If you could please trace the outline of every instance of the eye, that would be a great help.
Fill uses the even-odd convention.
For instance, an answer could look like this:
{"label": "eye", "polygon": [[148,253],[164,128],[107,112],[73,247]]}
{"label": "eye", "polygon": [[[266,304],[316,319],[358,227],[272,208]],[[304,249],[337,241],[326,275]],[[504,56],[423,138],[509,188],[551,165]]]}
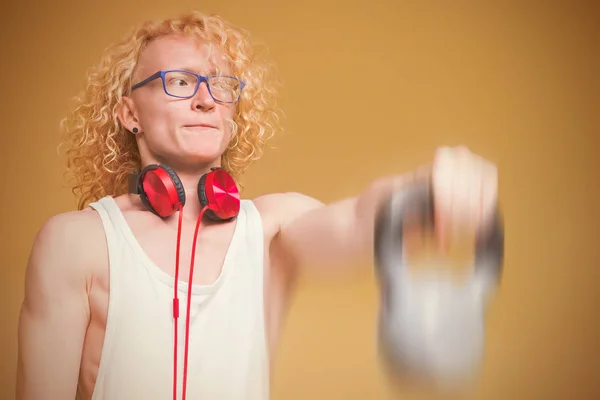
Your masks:
{"label": "eye", "polygon": [[187,80],[184,78],[173,78],[169,80],[168,84],[171,86],[185,86],[189,84],[188,80]]}
{"label": "eye", "polygon": [[196,77],[190,74],[182,72],[169,72],[166,77],[166,82],[168,86],[173,87],[183,87],[191,85],[195,85]]}

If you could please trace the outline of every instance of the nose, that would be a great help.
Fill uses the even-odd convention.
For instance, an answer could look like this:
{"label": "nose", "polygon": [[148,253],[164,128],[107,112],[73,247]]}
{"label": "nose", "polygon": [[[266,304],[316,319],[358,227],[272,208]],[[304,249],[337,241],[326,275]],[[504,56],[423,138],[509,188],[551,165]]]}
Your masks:
{"label": "nose", "polygon": [[192,108],[195,110],[203,110],[205,111],[213,109],[215,106],[215,102],[210,93],[206,82],[202,82],[199,86],[198,91],[192,99]]}

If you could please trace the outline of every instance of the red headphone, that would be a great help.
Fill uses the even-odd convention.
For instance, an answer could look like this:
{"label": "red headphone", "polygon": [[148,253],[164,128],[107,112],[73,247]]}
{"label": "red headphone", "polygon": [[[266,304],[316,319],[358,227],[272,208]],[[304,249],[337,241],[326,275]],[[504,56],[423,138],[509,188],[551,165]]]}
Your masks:
{"label": "red headphone", "polygon": [[[185,205],[186,197],[182,183],[174,170],[166,165],[162,164],[151,164],[142,169],[140,173],[135,173],[130,176],[129,187],[130,193],[139,194],[142,202],[148,210],[160,217],[167,217],[178,211]],[[240,208],[240,198],[237,186],[233,178],[223,169],[219,167],[213,167],[210,172],[203,175],[198,183],[197,194],[202,207],[207,209],[205,213],[212,221],[229,221],[236,217]]]}

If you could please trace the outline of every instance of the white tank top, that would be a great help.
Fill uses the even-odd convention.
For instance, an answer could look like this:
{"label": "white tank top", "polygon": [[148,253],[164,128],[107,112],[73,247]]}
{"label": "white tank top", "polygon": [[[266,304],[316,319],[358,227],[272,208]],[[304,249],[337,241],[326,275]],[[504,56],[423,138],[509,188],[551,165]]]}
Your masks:
{"label": "white tank top", "polygon": [[[269,398],[269,370],[264,318],[263,273],[263,231],[261,217],[251,200],[242,200],[233,236],[219,278],[211,285],[203,286],[193,285],[191,304],[187,388],[187,400],[261,400]],[[107,323],[100,364],[92,400],[173,400],[173,346],[174,322],[172,312],[174,279],[152,262],[135,238],[118,206],[112,197],[107,196],[89,205],[101,216],[105,231],[109,255],[110,288]],[[178,379],[177,398],[181,399],[187,302],[187,283],[179,282]]]}

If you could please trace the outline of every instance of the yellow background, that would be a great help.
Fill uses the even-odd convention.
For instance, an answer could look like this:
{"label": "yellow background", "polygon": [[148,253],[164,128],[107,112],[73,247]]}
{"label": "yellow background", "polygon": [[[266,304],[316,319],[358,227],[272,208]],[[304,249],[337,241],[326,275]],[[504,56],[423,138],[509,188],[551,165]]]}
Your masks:
{"label": "yellow background", "polygon": [[[219,13],[250,30],[258,40],[268,43],[285,85],[286,132],[245,177],[246,197],[273,191],[295,190],[329,201],[356,193],[381,174],[407,171],[430,160],[436,146],[463,144],[500,166],[500,197],[506,217],[506,269],[503,286],[489,314],[487,356],[476,399],[591,399],[600,397],[596,290],[599,288],[599,123],[600,22],[598,2],[464,2],[344,1],[307,0],[302,3],[270,0],[190,1],[30,1],[3,3],[1,28],[2,130],[1,284],[0,399],[14,399],[17,324],[27,257],[36,231],[49,216],[72,209],[76,204],[62,181],[63,160],[57,155],[58,125],[73,95],[83,86],[86,69],[97,62],[103,49],[141,18],[166,16],[192,8]],[[273,399],[385,399],[394,396],[378,369],[374,342],[377,295],[369,265],[340,279],[307,277],[294,302],[275,367]],[[404,399],[430,399],[431,394],[406,390]]]}

